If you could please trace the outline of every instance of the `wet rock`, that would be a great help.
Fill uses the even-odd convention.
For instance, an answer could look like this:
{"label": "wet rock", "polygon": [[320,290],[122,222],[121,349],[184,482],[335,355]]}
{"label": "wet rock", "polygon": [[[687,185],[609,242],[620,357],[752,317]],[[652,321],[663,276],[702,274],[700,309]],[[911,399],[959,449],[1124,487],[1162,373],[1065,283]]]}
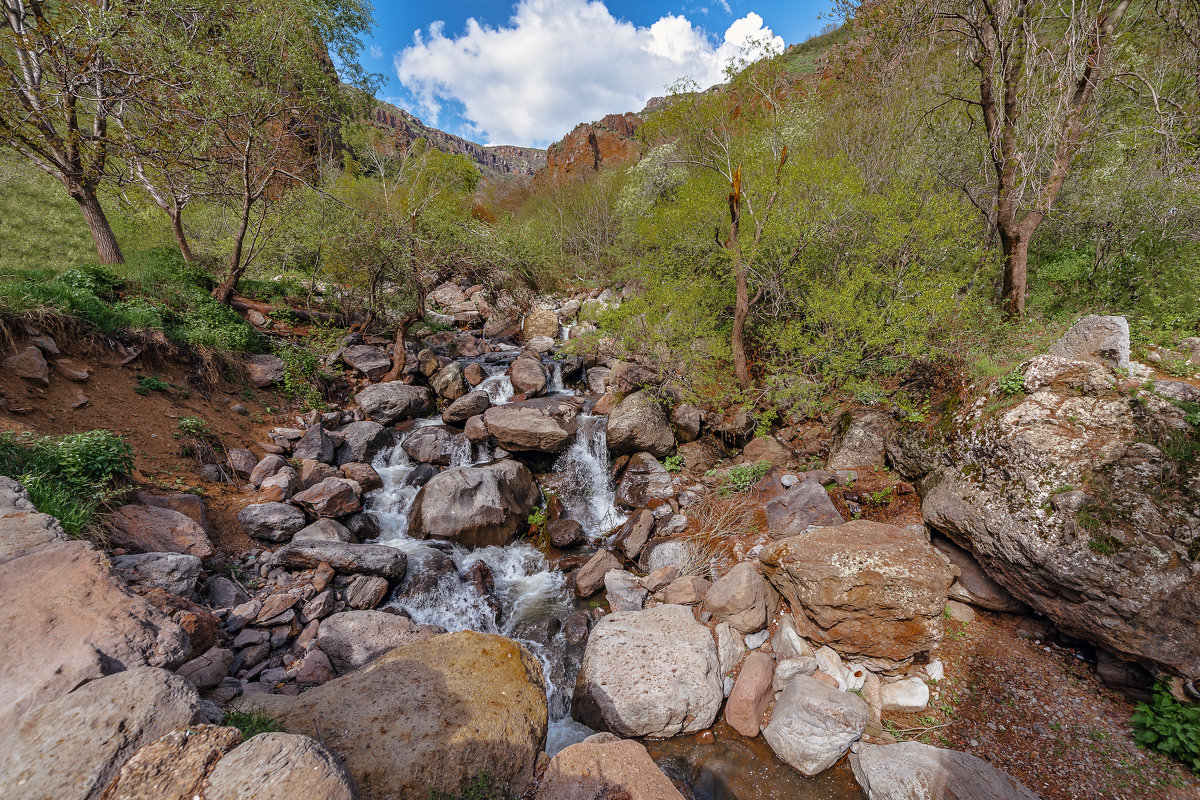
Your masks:
{"label": "wet rock", "polygon": [[338,673],[343,675],[351,671],[362,667],[379,656],[397,647],[430,638],[443,631],[435,626],[416,624],[406,617],[377,610],[355,610],[334,614],[321,622],[317,638],[318,645],[329,658]]}
{"label": "wet rock", "polygon": [[1128,369],[1130,365],[1130,332],[1127,320],[1121,316],[1088,315],[1082,318],[1071,327],[1061,339],[1049,349],[1052,354],[1072,360],[1094,362],[1110,368]]}
{"label": "wet rock", "polygon": [[650,453],[635,453],[630,459],[618,485],[615,499],[618,506],[628,509],[636,509],[648,506],[652,501],[673,497],[675,493],[671,476]]}
{"label": "wet rock", "polygon": [[524,395],[528,398],[540,397],[546,393],[549,377],[545,368],[537,358],[522,356],[513,361],[509,369],[509,376],[515,392]]}
{"label": "wet rock", "polygon": [[362,512],[345,518],[342,522],[346,527],[360,542],[378,539],[381,533],[375,516],[367,512]]}
{"label": "wet rock", "polygon": [[[84,541],[51,541],[23,551],[12,549],[0,562],[0,606],[6,610],[0,618],[0,686],[4,686],[4,702],[0,708],[0,732],[11,732],[21,715],[111,671],[146,666],[176,666],[188,656],[189,637],[182,628],[148,602],[132,593],[112,572],[106,557]],[[6,539],[17,525],[14,514],[6,514],[0,522]],[[0,785],[13,786],[9,781],[0,781]]]}
{"label": "wet rock", "polygon": [[369,418],[384,425],[389,425],[398,421],[416,418],[430,413],[434,406],[433,393],[426,387],[405,385],[397,382],[388,382],[369,386],[356,394],[354,399]]}
{"label": "wet rock", "polygon": [[304,513],[297,507],[279,502],[264,503],[248,505],[238,513],[237,518],[249,536],[271,542],[282,542],[288,540],[306,525]]}
{"label": "wet rock", "polygon": [[392,445],[393,439],[391,432],[378,422],[367,420],[353,422],[338,431],[344,439],[335,452],[335,461],[338,466],[353,462],[370,463],[381,452]]}
{"label": "wet rock", "polygon": [[[240,701],[272,716],[288,731],[314,731],[319,721],[326,746],[340,757],[349,773],[357,780],[365,797],[427,800],[431,791],[452,795],[481,773],[489,773],[495,789],[507,796],[519,796],[533,785],[537,756],[544,749],[548,718],[541,664],[516,642],[497,636],[466,631],[441,635],[393,649],[362,668],[294,697],[260,694]],[[363,713],[363,708],[396,709],[396,713]]]}
{"label": "wet rock", "polygon": [[264,480],[274,475],[282,469],[288,466],[288,462],[279,455],[269,454],[259,461],[249,475],[248,481],[256,488],[260,486]]}
{"label": "wet rock", "polygon": [[653,513],[647,509],[641,509],[631,514],[629,519],[622,525],[613,544],[622,551],[629,560],[635,561],[654,532],[655,522]]}
{"label": "wet rock", "polygon": [[205,800],[242,800],[247,797],[256,800],[358,800],[357,785],[336,756],[316,741],[307,736],[273,732],[260,734],[238,746],[222,758],[212,770],[204,796]]}
{"label": "wet rock", "polygon": [[613,613],[601,619],[591,633],[575,688],[572,717],[596,729],[609,730],[621,736],[663,738],[704,730],[713,724],[723,700],[722,678],[715,644],[706,627],[696,622],[688,608],[672,605],[663,605],[642,611]]}
{"label": "wet rock", "polygon": [[404,481],[404,485],[418,487],[424,486],[428,481],[439,473],[438,468],[431,464],[418,464],[408,475]]}
{"label": "wet rock", "polygon": [[360,372],[371,380],[378,380],[390,371],[392,364],[390,356],[381,348],[369,345],[351,345],[341,350],[341,360],[348,366]]}
{"label": "wet rock", "polygon": [[865,521],[856,521],[829,528],[818,528],[800,536],[789,537],[766,547],[759,555],[769,581],[789,600],[799,633],[847,655],[860,656],[881,667],[894,668],[911,662],[914,655],[934,649],[942,637],[942,614],[953,575],[949,566],[923,537],[904,528]]}
{"label": "wet rock", "polygon": [[456,361],[451,361],[443,367],[430,378],[430,386],[438,396],[448,401],[454,401],[465,395],[468,390],[463,378],[461,365]]}
{"label": "wet rock", "polygon": [[769,724],[761,732],[776,755],[804,775],[816,775],[833,765],[862,736],[870,716],[868,705],[855,694],[841,691],[809,676],[796,675],[789,682],[775,704]]}
{"label": "wet rock", "polygon": [[489,396],[486,391],[473,391],[459,398],[446,407],[442,414],[442,419],[446,424],[460,426],[466,423],[469,419],[486,411],[491,405]]}
{"label": "wet rock", "polygon": [[348,462],[341,465],[340,470],[346,478],[359,484],[364,492],[369,492],[382,488],[383,482],[377,471],[370,464],[361,462]]}
{"label": "wet rock", "polygon": [[507,404],[490,408],[482,415],[484,426],[500,448],[513,452],[528,452],[561,453],[568,448],[576,433],[578,409],[574,404],[547,398],[546,399]]}
{"label": "wet rock", "polygon": [[599,549],[575,575],[575,589],[577,596],[584,598],[592,596],[604,586],[604,579],[609,571],[621,569],[621,563],[609,550]]}
{"label": "wet rock", "polygon": [[320,424],[309,427],[305,434],[293,445],[293,457],[301,459],[308,459],[325,464],[332,464],[334,459],[335,445],[333,441],[325,432]]}
{"label": "wet rock", "polygon": [[886,414],[876,411],[865,412],[845,415],[837,427],[826,465],[826,470],[835,471],[843,469],[884,466],[886,442],[894,425],[892,418]]}
{"label": "wet rock", "polygon": [[824,487],[814,478],[799,483],[768,502],[765,507],[768,532],[772,538],[783,538],[803,533],[811,527],[822,527],[840,525],[845,521],[830,499]]}
{"label": "wet rock", "polygon": [[205,558],[211,556],[214,550],[208,535],[192,518],[166,508],[137,505],[126,505],[118,508],[111,517],[112,529],[110,533],[110,539],[114,545],[138,552],[179,553]]}
{"label": "wet rock", "polygon": [[529,470],[519,462],[504,459],[487,465],[449,469],[433,477],[419,491],[410,510],[408,535],[418,539],[434,538],[454,541],[469,547],[503,545],[527,525],[526,519],[539,499],[540,492]]}
{"label": "wet rock", "polygon": [[129,583],[134,585],[160,588],[172,594],[189,597],[194,595],[202,567],[201,559],[197,556],[178,553],[144,553],[118,556],[113,557],[112,564],[114,571]]}
{"label": "wet rock", "polygon": [[282,360],[276,356],[269,354],[261,354],[249,357],[245,363],[245,368],[248,381],[256,388],[265,388],[273,384],[282,383],[286,372],[286,366]]}
{"label": "wet rock", "polygon": [[638,611],[643,608],[647,594],[647,590],[641,586],[637,576],[624,570],[616,569],[607,572],[604,577],[604,584],[606,592],[606,597],[613,612],[628,611]]}
{"label": "wet rock", "polygon": [[345,526],[333,519],[320,519],[297,532],[291,539],[296,542],[307,541],[357,542],[357,540]]}
{"label": "wet rock", "polygon": [[595,800],[599,798],[627,798],[631,800],[685,800],[672,782],[653,761],[644,745],[632,740],[593,741],[589,739],[563,749],[552,758],[539,784],[535,800]]}
{"label": "wet rock", "polygon": [[547,537],[553,547],[560,549],[568,549],[583,543],[585,536],[583,528],[577,521],[568,519],[559,519],[549,522],[546,529]]}
{"label": "wet rock", "polygon": [[862,745],[849,759],[855,777],[869,800],[955,800],[959,798],[986,798],[990,800],[1038,800],[1038,796],[1017,781],[974,755],[909,741],[886,745]]}
{"label": "wet rock", "polygon": [[334,518],[343,517],[360,511],[362,507],[359,497],[360,488],[348,480],[337,478],[328,478],[294,496],[293,502],[314,516]]}
{"label": "wet rock", "polygon": [[725,721],[741,735],[752,738],[758,735],[762,718],[773,699],[772,680],[776,662],[768,655],[760,652],[751,652],[745,659],[725,708]]}
{"label": "wet rock", "polygon": [[0,733],[0,783],[8,800],[81,800],[97,798],[116,776],[129,755],[173,730],[201,721],[202,704],[196,690],[184,679],[160,669],[141,666],[94,680],[67,694],[33,708],[19,722],[7,725]]}
{"label": "wet rock", "polygon": [[275,552],[274,557],[275,563],[288,568],[301,569],[316,569],[321,562],[326,563],[339,573],[358,573],[379,575],[393,581],[403,579],[407,569],[407,557],[403,552],[389,546],[376,544],[358,544],[320,541],[290,542]]}
{"label": "wet rock", "polygon": [[608,414],[606,425],[606,433],[609,450],[614,454],[645,452],[656,458],[668,455],[675,448],[675,439],[663,404],[647,391],[643,390],[628,395]]}
{"label": "wet rock", "polygon": [[741,562],[714,583],[705,595],[703,608],[713,614],[714,618],[722,622],[727,622],[735,629],[744,634],[753,633],[766,627],[768,620],[779,607],[779,596],[761,575],[757,567],[752,562]]}
{"label": "wet rock", "polygon": [[214,765],[226,753],[242,742],[242,736],[236,728],[213,725],[198,725],[171,732],[142,747],[122,766],[118,775],[103,794],[103,800],[192,800],[203,795],[203,790]]}

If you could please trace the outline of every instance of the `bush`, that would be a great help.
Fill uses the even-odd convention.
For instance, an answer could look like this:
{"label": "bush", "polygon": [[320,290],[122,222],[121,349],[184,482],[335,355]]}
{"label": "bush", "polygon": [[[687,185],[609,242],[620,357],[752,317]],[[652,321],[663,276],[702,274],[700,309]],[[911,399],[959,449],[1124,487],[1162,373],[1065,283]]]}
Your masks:
{"label": "bush", "polygon": [[737,492],[746,492],[765,475],[771,467],[771,463],[767,461],[760,461],[752,464],[743,464],[730,469],[727,476],[730,489]]}
{"label": "bush", "polygon": [[1136,730],[1134,739],[1138,744],[1155,750],[1178,760],[1190,767],[1195,772],[1200,773],[1200,706],[1182,703],[1175,699],[1165,685],[1158,683],[1154,688],[1154,696],[1149,704],[1139,703],[1131,721]]}
{"label": "bush", "polygon": [[1023,392],[1026,390],[1025,381],[1024,377],[1019,368],[1014,368],[1011,372],[1000,378],[998,382],[998,387],[1001,393],[1010,397]]}

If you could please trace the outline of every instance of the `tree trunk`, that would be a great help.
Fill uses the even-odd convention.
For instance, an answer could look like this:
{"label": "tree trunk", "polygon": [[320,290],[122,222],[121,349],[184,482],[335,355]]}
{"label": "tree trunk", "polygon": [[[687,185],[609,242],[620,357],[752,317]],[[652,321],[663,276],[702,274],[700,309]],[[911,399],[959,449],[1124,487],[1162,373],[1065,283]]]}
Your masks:
{"label": "tree trunk", "polygon": [[248,230],[250,211],[252,204],[252,198],[247,194],[243,199],[243,204],[239,226],[234,238],[234,247],[229,259],[229,269],[227,277],[212,291],[212,296],[224,305],[230,305],[240,279],[244,273],[246,268],[242,261],[242,254],[244,239]]}
{"label": "tree trunk", "polygon": [[1021,234],[1010,234],[1001,229],[1000,234],[1004,259],[1003,270],[1002,299],[1006,316],[1012,320],[1024,315],[1027,280],[1028,254],[1031,237]]}
{"label": "tree trunk", "polygon": [[195,263],[195,258],[187,241],[182,222],[182,208],[176,206],[168,212],[172,223],[172,230],[183,259],[187,263]]}
{"label": "tree trunk", "polygon": [[123,264],[124,260],[121,250],[94,189],[76,186],[69,191],[77,203],[92,236],[100,263],[105,264]]}
{"label": "tree trunk", "polygon": [[391,382],[401,380],[406,366],[406,352],[405,345],[408,328],[419,318],[408,314],[398,324],[392,355],[393,365],[389,372],[381,378],[380,382]]}

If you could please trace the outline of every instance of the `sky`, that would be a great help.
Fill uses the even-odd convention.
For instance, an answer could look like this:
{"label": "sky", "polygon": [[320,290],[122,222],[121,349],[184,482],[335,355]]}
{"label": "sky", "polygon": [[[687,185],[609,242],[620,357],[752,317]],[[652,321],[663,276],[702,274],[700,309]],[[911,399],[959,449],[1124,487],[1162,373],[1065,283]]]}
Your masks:
{"label": "sky", "polygon": [[364,43],[363,66],[386,77],[378,96],[418,116],[427,124],[481,143],[544,147],[561,138],[578,123],[598,120],[606,114],[640,110],[649,98],[664,94],[678,79],[689,78],[704,87],[721,82],[724,65],[752,40],[780,46],[802,42],[830,22],[830,0],[610,0],[437,0],[375,0],[375,29]]}

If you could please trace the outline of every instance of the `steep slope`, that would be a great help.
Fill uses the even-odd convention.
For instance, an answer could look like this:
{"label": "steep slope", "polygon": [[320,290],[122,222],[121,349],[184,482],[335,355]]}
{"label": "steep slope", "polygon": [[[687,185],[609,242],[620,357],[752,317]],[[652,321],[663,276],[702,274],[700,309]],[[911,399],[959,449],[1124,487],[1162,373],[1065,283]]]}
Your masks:
{"label": "steep slope", "polygon": [[505,145],[485,146],[428,126],[415,116],[390,104],[380,101],[371,114],[372,119],[376,124],[389,129],[405,144],[419,138],[425,138],[435,147],[446,152],[465,155],[480,165],[484,170],[507,175],[530,175],[546,165],[546,152],[538,149]]}

